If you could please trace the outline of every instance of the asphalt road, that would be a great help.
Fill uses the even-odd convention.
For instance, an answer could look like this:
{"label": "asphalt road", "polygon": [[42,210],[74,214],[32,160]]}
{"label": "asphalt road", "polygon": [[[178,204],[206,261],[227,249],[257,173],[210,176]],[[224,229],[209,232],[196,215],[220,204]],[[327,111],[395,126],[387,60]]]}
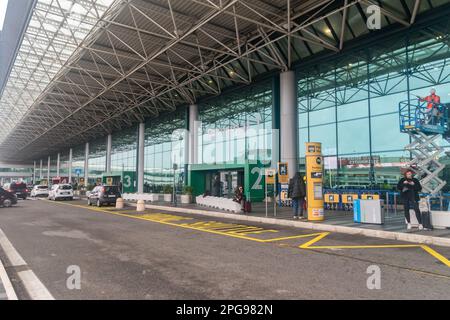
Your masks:
{"label": "asphalt road", "polygon": [[[396,247],[411,244],[352,235],[332,234],[305,236],[314,232],[310,230],[255,224],[242,226],[242,222],[183,214],[156,214],[153,210],[137,217],[131,209],[121,213],[105,208],[100,210],[84,207],[84,202],[77,201],[57,203],[39,200],[27,200],[12,208],[0,208],[0,228],[28,265],[56,299],[450,299],[450,268],[442,260],[450,257],[450,248],[434,247],[432,252],[442,255],[440,259],[419,247]],[[20,299],[30,298],[16,274],[19,270],[9,265],[1,249],[0,255]],[[81,271],[81,289],[67,288],[68,270],[69,266],[78,266]],[[380,270],[380,289],[369,289],[367,283],[370,276],[367,271],[369,267]],[[217,222],[214,229],[210,229],[211,221]],[[372,248],[373,245],[389,246]]]}

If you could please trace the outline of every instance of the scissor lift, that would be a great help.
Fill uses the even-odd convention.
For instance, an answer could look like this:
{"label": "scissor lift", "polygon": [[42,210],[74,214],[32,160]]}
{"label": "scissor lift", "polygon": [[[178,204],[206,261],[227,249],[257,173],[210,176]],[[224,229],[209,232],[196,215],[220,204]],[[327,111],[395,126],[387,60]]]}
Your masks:
{"label": "scissor lift", "polygon": [[436,116],[432,117],[427,108],[427,103],[417,100],[404,101],[399,104],[400,122],[400,131],[406,133],[411,137],[411,143],[406,146],[405,150],[410,151],[413,159],[408,163],[408,167],[416,172],[423,188],[423,192],[433,195],[437,195],[442,188],[446,185],[446,181],[439,178],[439,175],[446,166],[439,161],[440,155],[444,152],[444,148],[438,144],[438,139],[442,137],[446,138],[450,137],[449,133],[448,114],[448,104],[436,104],[435,107],[440,113]]}

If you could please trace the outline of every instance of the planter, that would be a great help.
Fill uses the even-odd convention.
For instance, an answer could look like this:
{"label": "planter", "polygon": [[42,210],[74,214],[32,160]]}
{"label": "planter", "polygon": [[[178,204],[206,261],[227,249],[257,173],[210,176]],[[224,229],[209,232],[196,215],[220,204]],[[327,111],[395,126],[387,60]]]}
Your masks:
{"label": "planter", "polygon": [[164,198],[164,201],[167,202],[171,202],[172,200],[172,194],[163,194]]}
{"label": "planter", "polygon": [[184,195],[181,195],[181,203],[184,204],[191,204],[192,202],[192,195],[188,194]]}
{"label": "planter", "polygon": [[148,196],[147,194],[147,199],[145,199],[152,202],[156,202],[159,201],[160,195],[158,194],[149,194]]}

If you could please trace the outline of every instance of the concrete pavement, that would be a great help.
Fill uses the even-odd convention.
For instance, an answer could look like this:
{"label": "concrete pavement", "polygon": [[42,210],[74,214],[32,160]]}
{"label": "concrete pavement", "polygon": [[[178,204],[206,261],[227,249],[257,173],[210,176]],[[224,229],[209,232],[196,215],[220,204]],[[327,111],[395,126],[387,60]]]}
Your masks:
{"label": "concrete pavement", "polygon": [[[0,228],[36,275],[56,299],[407,299],[450,299],[450,269],[445,263],[450,255],[450,248],[430,246],[430,252],[419,246],[404,242],[333,233],[314,233],[310,230],[178,213],[149,210],[144,214],[137,215],[133,210],[116,211],[111,208],[86,208],[83,201],[66,202],[30,201],[20,201],[18,207],[0,210]],[[380,272],[380,289],[368,289],[374,265]],[[78,266],[81,273],[81,286],[79,290],[71,288],[74,272]],[[14,281],[19,298],[27,298],[26,290],[21,289],[21,281]],[[16,279],[17,270],[4,263],[10,277]]]}

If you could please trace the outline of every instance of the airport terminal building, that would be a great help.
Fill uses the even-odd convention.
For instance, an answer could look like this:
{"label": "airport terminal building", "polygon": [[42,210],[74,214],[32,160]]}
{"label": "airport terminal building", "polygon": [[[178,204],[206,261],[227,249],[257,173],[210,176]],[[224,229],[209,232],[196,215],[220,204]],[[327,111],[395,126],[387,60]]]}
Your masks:
{"label": "airport terminal building", "polygon": [[[239,183],[250,189],[257,181],[260,167],[275,167],[278,161],[289,163],[289,173],[305,171],[305,142],[321,142],[325,165],[325,186],[331,188],[351,186],[392,189],[412,155],[404,149],[411,140],[399,129],[399,103],[428,95],[433,87],[443,102],[450,102],[450,19],[450,2],[442,0],[360,1],[220,1],[170,1],[139,1],[111,2],[97,22],[93,22],[83,41],[73,45],[73,50],[41,91],[31,95],[31,105],[15,123],[14,130],[3,137],[0,150],[5,160],[24,159],[33,169],[33,182],[62,177],[77,183],[93,184],[112,176],[131,192],[162,192],[165,186],[175,183],[180,193],[184,185],[193,185],[195,195],[210,190],[213,177],[218,174],[226,184],[223,194],[232,193]],[[29,21],[39,20],[45,10],[50,11],[48,19],[35,29],[28,27],[16,61],[4,89],[1,104],[27,104],[30,98],[17,98],[20,75],[35,80],[38,70],[22,72],[27,58],[20,53],[32,51],[32,41],[35,34],[58,16],[57,10],[44,6],[44,1],[38,1]],[[379,5],[380,28],[369,28],[374,3]],[[447,149],[450,143],[443,137],[439,143]],[[450,175],[448,166],[443,172],[443,179]],[[53,37],[55,43],[63,38]],[[440,161],[447,163],[446,155]]]}

